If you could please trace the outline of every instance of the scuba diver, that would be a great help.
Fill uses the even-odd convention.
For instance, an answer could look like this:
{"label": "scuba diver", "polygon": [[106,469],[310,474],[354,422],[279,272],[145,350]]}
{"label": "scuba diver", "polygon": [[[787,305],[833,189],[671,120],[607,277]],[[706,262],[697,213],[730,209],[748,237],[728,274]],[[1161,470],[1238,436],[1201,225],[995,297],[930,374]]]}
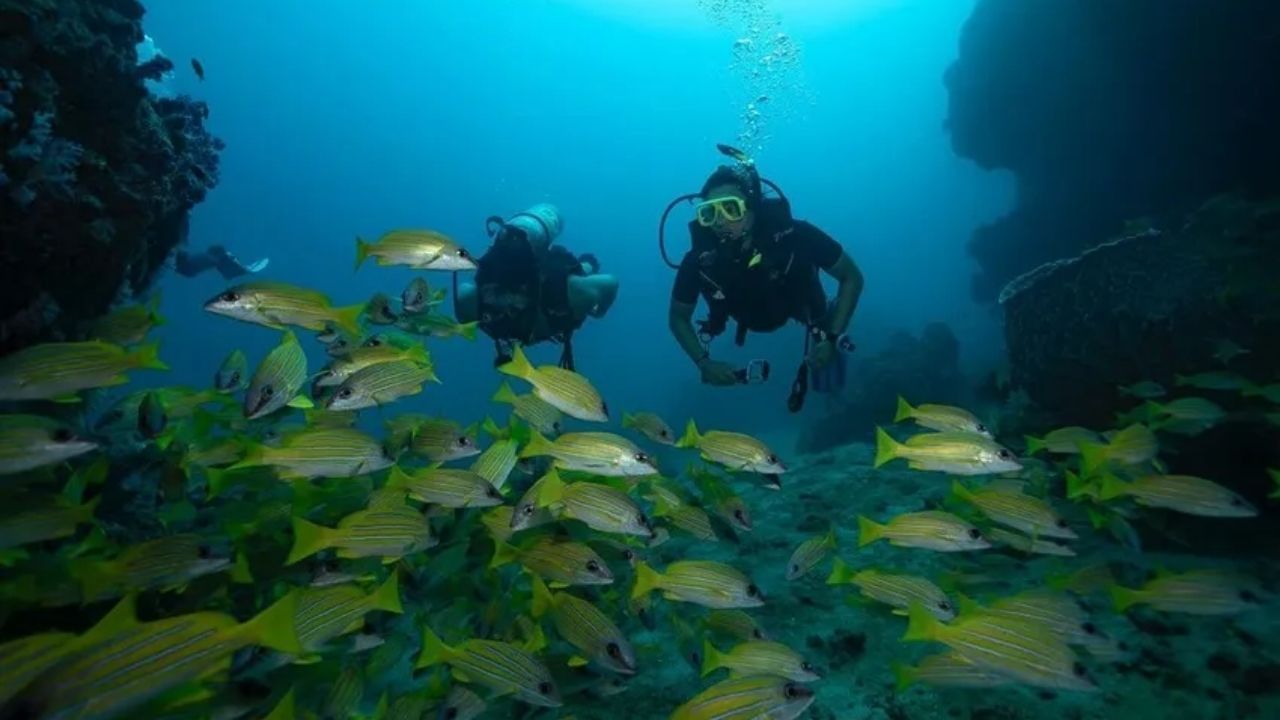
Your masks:
{"label": "scuba diver", "polygon": [[616,298],[619,283],[613,275],[601,274],[598,260],[591,254],[576,255],[555,243],[563,228],[563,220],[554,206],[542,202],[506,220],[494,215],[486,220],[486,230],[494,243],[479,260],[474,283],[458,284],[455,276],[455,315],[459,323],[477,321],[479,329],[494,340],[498,365],[510,361],[514,344],[531,345],[549,340],[562,344],[560,366],[573,370],[572,336],[588,317],[604,317]]}
{"label": "scuba diver", "polygon": [[223,278],[229,280],[248,274],[258,273],[268,266],[270,258],[262,258],[246,266],[222,245],[213,245],[202,252],[193,254],[182,250],[177,251],[174,260],[174,270],[185,277],[194,277],[215,268]]}
{"label": "scuba diver", "polygon": [[[680,346],[696,365],[704,384],[725,385],[762,381],[768,378],[768,363],[754,360],[745,370],[711,358],[709,342],[724,331],[730,317],[736,322],[735,344],[742,346],[748,332],[773,332],[793,319],[805,325],[804,358],[791,389],[788,406],[793,413],[802,408],[812,372],[815,392],[834,392],[843,387],[846,357],[855,347],[844,334],[855,310],[864,284],[860,270],[838,242],[810,223],[792,218],[789,201],[774,182],[761,178],[751,159],[738,149],[717,144],[718,151],[736,160],[735,165],[721,165],[709,176],[698,193],[679,196],[667,206],[659,226],[659,245],[665,263],[677,270],[669,310],[669,328]],[[688,224],[692,246],[678,265],[669,260],[665,246],[665,225],[670,211],[683,200],[693,203],[696,218]],[[834,301],[828,304],[818,270],[836,279],[840,285]],[[695,332],[692,318],[700,295],[708,303],[708,316]],[[777,197],[764,197],[766,184]]]}

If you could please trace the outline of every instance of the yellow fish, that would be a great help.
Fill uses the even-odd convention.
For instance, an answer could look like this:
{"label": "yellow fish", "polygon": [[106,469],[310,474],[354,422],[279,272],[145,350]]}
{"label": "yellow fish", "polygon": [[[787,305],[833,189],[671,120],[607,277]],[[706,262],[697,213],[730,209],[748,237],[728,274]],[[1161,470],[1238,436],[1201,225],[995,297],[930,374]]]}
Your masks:
{"label": "yellow fish", "polygon": [[546,365],[535,368],[529,361],[520,346],[516,346],[511,361],[500,366],[499,372],[525,380],[532,385],[537,396],[566,414],[581,420],[607,423],[609,417],[608,409],[600,394],[589,380],[575,372],[555,366]]}
{"label": "yellow fish", "polygon": [[448,236],[432,230],[405,229],[387,232],[376,241],[371,243],[357,237],[355,269],[359,268],[367,258],[374,257],[380,266],[402,265],[421,270],[463,271],[476,269],[476,261],[469,252]]}
{"label": "yellow fish", "polygon": [[158,344],[143,345],[131,350],[101,341],[50,343],[30,346],[0,358],[0,400],[40,400],[77,401],[75,394],[81,390],[127,384],[126,371],[142,369],[169,370],[168,366],[158,359]]}

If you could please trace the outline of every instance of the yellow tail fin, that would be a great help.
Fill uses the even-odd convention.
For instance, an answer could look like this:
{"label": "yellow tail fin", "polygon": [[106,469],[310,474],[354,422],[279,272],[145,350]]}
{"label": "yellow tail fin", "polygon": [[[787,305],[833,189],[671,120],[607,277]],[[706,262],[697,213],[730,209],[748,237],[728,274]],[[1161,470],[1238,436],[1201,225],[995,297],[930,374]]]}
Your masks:
{"label": "yellow tail fin", "polygon": [[857,572],[845,562],[840,557],[836,556],[833,561],[832,571],[826,580],[826,584],[830,585],[847,584],[852,580]]}
{"label": "yellow tail fin", "polygon": [[696,448],[701,440],[695,421],[691,418],[687,423],[685,433],[676,443],[676,447],[681,448]]}
{"label": "yellow tail fin", "polygon": [[553,455],[555,449],[554,444],[538,432],[531,429],[529,441],[520,453],[520,458],[524,458]]}
{"label": "yellow tail fin", "polygon": [[415,669],[420,669],[442,663],[447,661],[451,654],[451,650],[429,627],[424,625],[422,649],[418,659],[415,664]]}
{"label": "yellow tail fin", "polygon": [[703,661],[701,669],[701,676],[705,677],[713,672],[723,666],[723,655],[708,639],[704,639],[703,646]]}
{"label": "yellow tail fin", "polygon": [[388,580],[375,591],[370,597],[370,608],[398,614],[404,613],[400,597],[398,578],[398,574],[393,567],[391,575]]}
{"label": "yellow tail fin", "polygon": [[1109,593],[1112,600],[1113,606],[1118,613],[1123,613],[1133,605],[1145,602],[1142,591],[1123,587],[1118,585],[1112,585],[1109,589]]}
{"label": "yellow tail fin", "polygon": [[859,548],[883,538],[882,537],[886,526],[877,523],[864,516],[858,515],[859,535]]}
{"label": "yellow tail fin", "polygon": [[495,402],[514,404],[517,396],[508,383],[504,381],[492,397],[491,400]]}
{"label": "yellow tail fin", "polygon": [[455,332],[468,341],[474,341],[476,337],[478,322],[473,320],[472,322],[462,323],[458,325]]}
{"label": "yellow tail fin", "polygon": [[304,653],[296,633],[295,622],[300,590],[294,589],[272,605],[244,624],[243,628],[257,644],[285,653],[297,655]]}
{"label": "yellow tail fin", "polygon": [[904,641],[925,641],[938,639],[941,627],[940,622],[924,608],[920,602],[912,602],[909,607],[908,614],[909,622],[908,627],[902,639]]}
{"label": "yellow tail fin", "polygon": [[876,431],[876,452],[873,466],[877,468],[899,457],[899,450],[901,446],[882,428],[877,426]]}
{"label": "yellow tail fin", "polygon": [[534,618],[539,618],[546,614],[553,606],[553,598],[550,591],[542,579],[535,575],[531,574],[532,587],[533,591],[531,612]]}
{"label": "yellow tail fin", "polygon": [[159,342],[140,346],[128,354],[128,366],[137,369],[170,370],[169,366],[159,359]]}
{"label": "yellow tail fin", "polygon": [[907,689],[917,681],[917,670],[913,667],[897,662],[891,662],[890,667],[895,679],[895,690],[901,692]]}
{"label": "yellow tail fin", "polygon": [[502,365],[497,368],[499,372],[526,380],[530,380],[534,376],[535,370],[519,345],[515,345],[512,360]]}
{"label": "yellow tail fin", "polygon": [[661,575],[647,564],[643,561],[637,561],[635,568],[635,582],[630,596],[634,599],[644,597],[654,590],[660,588]]}
{"label": "yellow tail fin", "polygon": [[331,546],[336,531],[310,522],[300,517],[293,517],[294,543],[286,561],[286,565],[291,565]]}
{"label": "yellow tail fin", "polygon": [[354,269],[358,270],[369,255],[372,244],[365,241],[358,235],[355,240],[356,246],[356,256]]}
{"label": "yellow tail fin", "polygon": [[911,418],[914,414],[915,410],[900,394],[897,398],[897,408],[894,420],[895,423],[902,422]]}
{"label": "yellow tail fin", "polygon": [[359,319],[365,308],[364,304],[356,304],[348,306],[333,308],[332,311],[331,321],[340,328],[353,335],[359,336],[362,332]]}
{"label": "yellow tail fin", "polygon": [[1030,456],[1034,455],[1047,447],[1046,442],[1042,439],[1027,435],[1024,436],[1026,444],[1026,455]]}

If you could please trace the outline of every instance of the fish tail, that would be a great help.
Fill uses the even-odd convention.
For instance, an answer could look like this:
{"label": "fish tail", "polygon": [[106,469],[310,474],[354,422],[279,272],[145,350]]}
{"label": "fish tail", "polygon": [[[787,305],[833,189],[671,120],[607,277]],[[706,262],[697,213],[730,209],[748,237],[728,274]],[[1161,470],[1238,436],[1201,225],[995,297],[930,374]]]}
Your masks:
{"label": "fish tail", "polygon": [[661,576],[660,574],[643,561],[637,561],[635,569],[635,582],[630,596],[634,599],[643,598],[660,586]]}
{"label": "fish tail", "polygon": [[418,344],[407,350],[406,359],[421,365],[431,365],[430,354],[424,345]]}
{"label": "fish tail", "polygon": [[331,546],[334,531],[329,528],[318,525],[299,517],[292,518],[294,535],[294,543],[286,561],[286,565],[291,565],[316,553]]}
{"label": "fish tail", "polygon": [[883,428],[877,426],[876,431],[876,452],[873,466],[877,468],[899,457],[900,457],[899,451],[901,447]]}
{"label": "fish tail", "polygon": [[1081,464],[1082,474],[1088,475],[1106,462],[1107,456],[1107,446],[1096,443],[1085,441],[1078,444],[1081,454]]}
{"label": "fish tail", "polygon": [[824,539],[823,544],[827,547],[834,549],[838,548],[838,538],[836,532],[836,526],[834,522],[832,522]]}
{"label": "fish tail", "polygon": [[690,418],[686,426],[685,434],[676,442],[676,447],[681,448],[696,448],[701,439],[694,419]]}
{"label": "fish tail", "polygon": [[1109,592],[1115,612],[1123,613],[1130,607],[1135,604],[1145,602],[1142,591],[1124,587],[1119,585],[1110,585]]}
{"label": "fish tail", "polygon": [[518,557],[518,550],[513,546],[507,543],[495,539],[495,547],[493,556],[488,566],[491,570],[515,561]]}
{"label": "fish tail", "polygon": [[883,538],[882,537],[886,526],[877,523],[862,515],[858,515],[859,535],[859,548]]}
{"label": "fish tail", "polygon": [[513,352],[512,359],[497,368],[499,372],[523,379],[528,380],[534,375],[534,368],[519,345],[516,345]]}
{"label": "fish tail", "polygon": [[832,571],[826,580],[826,585],[836,585],[849,583],[853,578],[855,574],[855,570],[851,567],[842,559],[837,555],[833,561]]}
{"label": "fish tail", "polygon": [[398,573],[393,569],[388,580],[375,591],[370,600],[370,605],[372,609],[399,614],[404,613],[400,597],[398,577]]}
{"label": "fish tail", "polygon": [[478,325],[477,320],[457,325],[456,329],[456,333],[469,341],[475,341]]}
{"label": "fish tail", "polygon": [[912,602],[909,607],[908,614],[909,623],[906,631],[902,638],[903,641],[925,641],[934,640],[940,638],[941,625],[939,621],[925,609],[920,602]]}
{"label": "fish tail", "polygon": [[897,398],[897,408],[894,420],[895,423],[902,422],[913,417],[915,410],[900,394]]}
{"label": "fish tail", "polygon": [[701,676],[705,677],[713,672],[723,666],[723,654],[713,645],[709,639],[704,639],[703,648],[703,660],[701,670]]}
{"label": "fish tail", "polygon": [[507,382],[504,380],[499,388],[492,397],[491,400],[495,402],[511,404],[515,402],[517,396]]}
{"label": "fish tail", "polygon": [[532,590],[532,602],[531,613],[535,619],[543,616],[551,609],[553,600],[550,591],[544,581],[536,575],[531,574]]}
{"label": "fish tail", "polygon": [[284,653],[299,655],[304,652],[296,633],[295,620],[298,604],[299,590],[291,591],[253,618],[245,623],[244,629],[255,643]]}
{"label": "fish tail", "polygon": [[1096,493],[1090,488],[1088,483],[1078,475],[1070,470],[1065,470],[1064,473],[1066,480],[1066,497],[1072,500],[1076,500],[1083,496],[1092,496]]}
{"label": "fish tail", "polygon": [[242,551],[238,551],[235,556],[234,563],[230,573],[230,578],[233,583],[238,584],[252,584],[254,581],[247,557]]}
{"label": "fish tail", "polygon": [[392,465],[386,484],[383,489],[402,489],[407,488],[413,479],[402,469],[397,465]]}
{"label": "fish tail", "polygon": [[372,247],[372,244],[365,241],[361,237],[357,236],[355,240],[356,246],[356,253],[354,270],[358,270],[367,258]]}
{"label": "fish tail", "polygon": [[421,669],[445,662],[449,658],[450,649],[429,626],[424,625],[423,632],[422,650],[415,664],[415,669]]}
{"label": "fish tail", "polygon": [[1026,449],[1026,454],[1029,456],[1033,455],[1045,449],[1047,445],[1045,440],[1041,438],[1037,438],[1029,435],[1025,435]]}
{"label": "fish tail", "polygon": [[531,429],[529,441],[520,453],[520,458],[526,458],[551,455],[554,450],[554,446],[552,442],[548,440],[540,433],[535,430]]}
{"label": "fish tail", "polygon": [[915,667],[909,666],[895,661],[890,664],[890,668],[895,680],[895,691],[901,692],[907,689],[917,681],[918,673]]}
{"label": "fish tail", "polygon": [[966,616],[972,615],[981,611],[981,605],[975,600],[960,592],[956,592],[957,602],[957,616],[963,615]]}
{"label": "fish tail", "polygon": [[95,561],[87,560],[82,563],[73,564],[74,574],[80,580],[82,596],[82,601],[87,604],[109,596],[116,585],[111,570],[111,566],[104,561]]}
{"label": "fish tail", "polygon": [[169,370],[169,366],[159,359],[159,342],[143,344],[128,354],[128,363],[130,367],[138,369]]}
{"label": "fish tail", "polygon": [[1097,495],[1099,499],[1104,501],[1111,500],[1126,494],[1127,486],[1114,474],[1110,472],[1104,472],[1101,477],[1101,481]]}
{"label": "fish tail", "polygon": [[313,401],[304,394],[299,394],[286,403],[288,407],[300,409],[314,409],[315,405]]}
{"label": "fish tail", "polygon": [[951,495],[956,498],[967,501],[972,501],[974,497],[972,493],[958,480],[953,480],[951,487]]}
{"label": "fish tail", "polygon": [[621,424],[623,428],[634,428],[636,423],[634,415],[630,413],[624,412],[622,417]]}
{"label": "fish tail", "polygon": [[555,504],[562,499],[566,486],[553,466],[543,477],[540,481],[540,488],[536,504],[539,508]]}
{"label": "fish tail", "polygon": [[343,307],[333,308],[331,321],[340,328],[354,335],[359,335],[361,331],[359,319],[365,308],[362,303]]}

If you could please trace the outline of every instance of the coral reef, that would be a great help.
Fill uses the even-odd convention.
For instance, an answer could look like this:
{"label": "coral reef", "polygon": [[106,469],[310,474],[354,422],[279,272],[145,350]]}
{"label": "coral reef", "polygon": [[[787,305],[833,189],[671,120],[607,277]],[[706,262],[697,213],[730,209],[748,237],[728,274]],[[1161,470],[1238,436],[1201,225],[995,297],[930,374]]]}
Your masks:
{"label": "coral reef", "polygon": [[221,142],[206,131],[207,106],[187,98],[156,98],[143,85],[173,67],[162,55],[139,65],[135,47],[142,39],[143,6],[135,0],[0,0],[0,191],[0,232],[6,239],[0,255],[5,281],[0,287],[0,354],[45,338],[74,338],[84,325],[107,310],[113,302],[147,288],[173,247],[185,239],[188,213],[217,182]]}
{"label": "coral reef", "polygon": [[1280,21],[1280,3],[1262,0],[1222,3],[1215,0],[1096,2],[1025,2],[1021,0],[979,0],[962,33],[958,58],[945,75],[949,98],[948,126],[954,151],[986,168],[1008,169],[1018,177],[1018,205],[1009,215],[974,232],[969,249],[982,269],[972,284],[975,298],[990,302],[1008,280],[1042,263],[1076,254],[1101,237],[1116,233],[1128,218],[1177,216],[1211,196],[1226,192],[1267,195],[1280,189],[1280,85],[1274,81],[1274,67],[1280,67],[1280,44],[1274,39]]}
{"label": "coral reef", "polygon": [[[875,355],[867,357],[855,354],[849,361],[848,383],[843,394],[829,403],[825,414],[806,428],[799,438],[797,448],[799,452],[812,453],[850,442],[870,438],[874,425],[893,417],[898,393],[907,393],[910,402],[957,403],[966,394],[959,366],[959,342],[946,323],[935,322],[926,326],[918,338],[906,332],[897,332],[891,337],[887,348]],[[811,401],[821,400],[821,396],[814,396]]]}
{"label": "coral reef", "polygon": [[1230,196],[1208,202],[1179,229],[1161,231],[1153,229],[1104,243],[1076,257],[1043,265],[1011,282],[1001,294],[1012,384],[1025,392],[1033,402],[1062,422],[1106,427],[1126,401],[1117,387],[1149,379],[1172,389],[1176,373],[1188,374],[1221,366],[1214,356],[1216,342],[1226,339],[1251,350],[1232,363],[1231,370],[1267,383],[1280,363],[1280,289],[1273,270],[1280,265],[1280,203],[1255,205]]}

